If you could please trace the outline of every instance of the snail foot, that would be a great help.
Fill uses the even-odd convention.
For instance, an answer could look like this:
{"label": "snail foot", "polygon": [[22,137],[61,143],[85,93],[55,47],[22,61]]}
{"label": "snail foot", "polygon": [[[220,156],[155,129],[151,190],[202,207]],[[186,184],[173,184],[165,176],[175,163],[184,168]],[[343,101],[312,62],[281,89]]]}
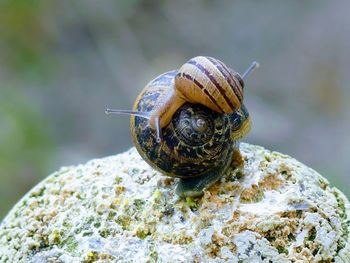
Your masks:
{"label": "snail foot", "polygon": [[213,169],[208,172],[197,177],[187,178],[186,179],[182,178],[180,179],[175,191],[178,196],[186,198],[187,197],[199,197],[203,195],[204,194],[204,190],[208,188],[216,182],[223,176],[230,165],[229,161],[227,164],[223,165],[219,168],[217,168]]}

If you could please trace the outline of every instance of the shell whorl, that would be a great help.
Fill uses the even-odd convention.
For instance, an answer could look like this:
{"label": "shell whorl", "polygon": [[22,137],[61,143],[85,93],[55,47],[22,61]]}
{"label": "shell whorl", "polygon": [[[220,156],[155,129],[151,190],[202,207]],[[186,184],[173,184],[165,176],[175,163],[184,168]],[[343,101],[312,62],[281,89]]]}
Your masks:
{"label": "shell whorl", "polygon": [[[247,133],[248,129],[241,129],[249,119],[249,114],[243,104],[239,110],[230,114],[224,114],[214,111],[203,105],[186,103],[178,109],[172,117],[170,123],[162,129],[163,139],[161,143],[156,143],[156,136],[147,119],[135,116],[131,116],[131,126],[133,141],[138,151],[147,163],[164,174],[170,176],[183,178],[196,177],[229,163],[231,154],[236,145],[236,139]],[[178,71],[175,70],[161,75],[147,84],[135,102],[133,110],[141,112],[151,112],[158,104],[162,102],[162,97],[166,95],[168,91],[172,89],[173,80]]]}
{"label": "shell whorl", "polygon": [[191,103],[199,103],[206,106],[215,111],[225,113],[232,113],[239,109],[243,100],[243,93],[244,83],[240,75],[229,68],[221,61],[211,57],[199,56],[188,60],[179,70],[175,78],[175,89],[178,96]]}

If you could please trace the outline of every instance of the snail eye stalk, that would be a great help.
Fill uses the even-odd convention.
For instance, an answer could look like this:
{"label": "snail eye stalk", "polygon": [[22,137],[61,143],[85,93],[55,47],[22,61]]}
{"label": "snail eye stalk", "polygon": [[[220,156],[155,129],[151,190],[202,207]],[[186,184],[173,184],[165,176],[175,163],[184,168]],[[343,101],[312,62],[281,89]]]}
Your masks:
{"label": "snail eye stalk", "polygon": [[[146,112],[142,112],[125,110],[111,109],[107,108],[105,111],[106,114],[119,114],[135,116],[143,118],[150,120],[151,116],[150,113]],[[159,118],[155,118],[155,119],[156,139],[159,144],[162,140],[162,137],[160,125],[160,120]]]}
{"label": "snail eye stalk", "polygon": [[156,117],[155,120],[156,137],[158,139],[156,139],[158,143],[161,143],[162,141],[162,135],[160,125],[160,118],[158,117]]}
{"label": "snail eye stalk", "polygon": [[259,68],[259,63],[257,61],[253,61],[251,65],[248,68],[242,75],[242,79],[244,79],[254,71],[258,68]]}
{"label": "snail eye stalk", "polygon": [[112,113],[113,114],[120,114],[136,116],[148,119],[150,119],[150,114],[146,112],[131,111],[127,110],[119,110],[106,108],[105,112],[107,115]]}

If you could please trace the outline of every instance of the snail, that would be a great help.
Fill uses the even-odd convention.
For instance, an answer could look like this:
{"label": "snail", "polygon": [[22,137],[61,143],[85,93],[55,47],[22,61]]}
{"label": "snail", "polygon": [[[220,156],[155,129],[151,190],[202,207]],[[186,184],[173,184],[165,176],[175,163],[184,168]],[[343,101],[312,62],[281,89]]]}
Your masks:
{"label": "snail", "polygon": [[133,142],[138,152],[149,165],[165,175],[180,178],[175,192],[182,197],[200,197],[205,189],[220,179],[230,165],[234,151],[237,150],[237,141],[249,131],[251,123],[248,111],[243,102],[243,92],[244,84],[243,79],[259,65],[254,61],[242,76],[230,69],[222,62],[214,58],[200,56],[189,60],[179,70],[175,70],[164,73],[149,82],[138,96],[134,104],[133,111],[107,109],[105,113],[131,114],[130,124]]}

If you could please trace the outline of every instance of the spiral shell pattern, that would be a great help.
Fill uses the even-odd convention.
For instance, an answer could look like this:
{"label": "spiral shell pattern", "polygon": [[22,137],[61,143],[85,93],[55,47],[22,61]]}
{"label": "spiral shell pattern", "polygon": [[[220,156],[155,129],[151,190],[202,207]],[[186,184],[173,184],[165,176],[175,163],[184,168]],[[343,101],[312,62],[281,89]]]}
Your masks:
{"label": "spiral shell pattern", "polygon": [[215,111],[223,113],[232,113],[239,109],[243,100],[243,93],[244,83],[240,75],[232,70],[219,60],[211,57],[199,56],[188,60],[179,70],[175,78],[175,86],[178,96],[191,103],[200,103]]}
{"label": "spiral shell pattern", "polygon": [[[169,124],[162,129],[163,139],[162,143],[157,143],[155,131],[150,127],[148,119],[132,116],[131,119],[131,128],[134,144],[140,154],[148,164],[165,175],[182,178],[196,177],[230,163],[230,159],[233,151],[236,146],[236,141],[233,135],[246,121],[249,117],[248,112],[242,115],[242,109],[232,114],[223,114],[212,110],[202,105],[198,104],[185,103],[174,114]],[[174,78],[178,73],[177,69],[163,74],[153,80],[145,87],[136,100],[134,106],[133,110],[143,112],[151,112],[174,85]],[[230,123],[235,120],[237,123]]]}

